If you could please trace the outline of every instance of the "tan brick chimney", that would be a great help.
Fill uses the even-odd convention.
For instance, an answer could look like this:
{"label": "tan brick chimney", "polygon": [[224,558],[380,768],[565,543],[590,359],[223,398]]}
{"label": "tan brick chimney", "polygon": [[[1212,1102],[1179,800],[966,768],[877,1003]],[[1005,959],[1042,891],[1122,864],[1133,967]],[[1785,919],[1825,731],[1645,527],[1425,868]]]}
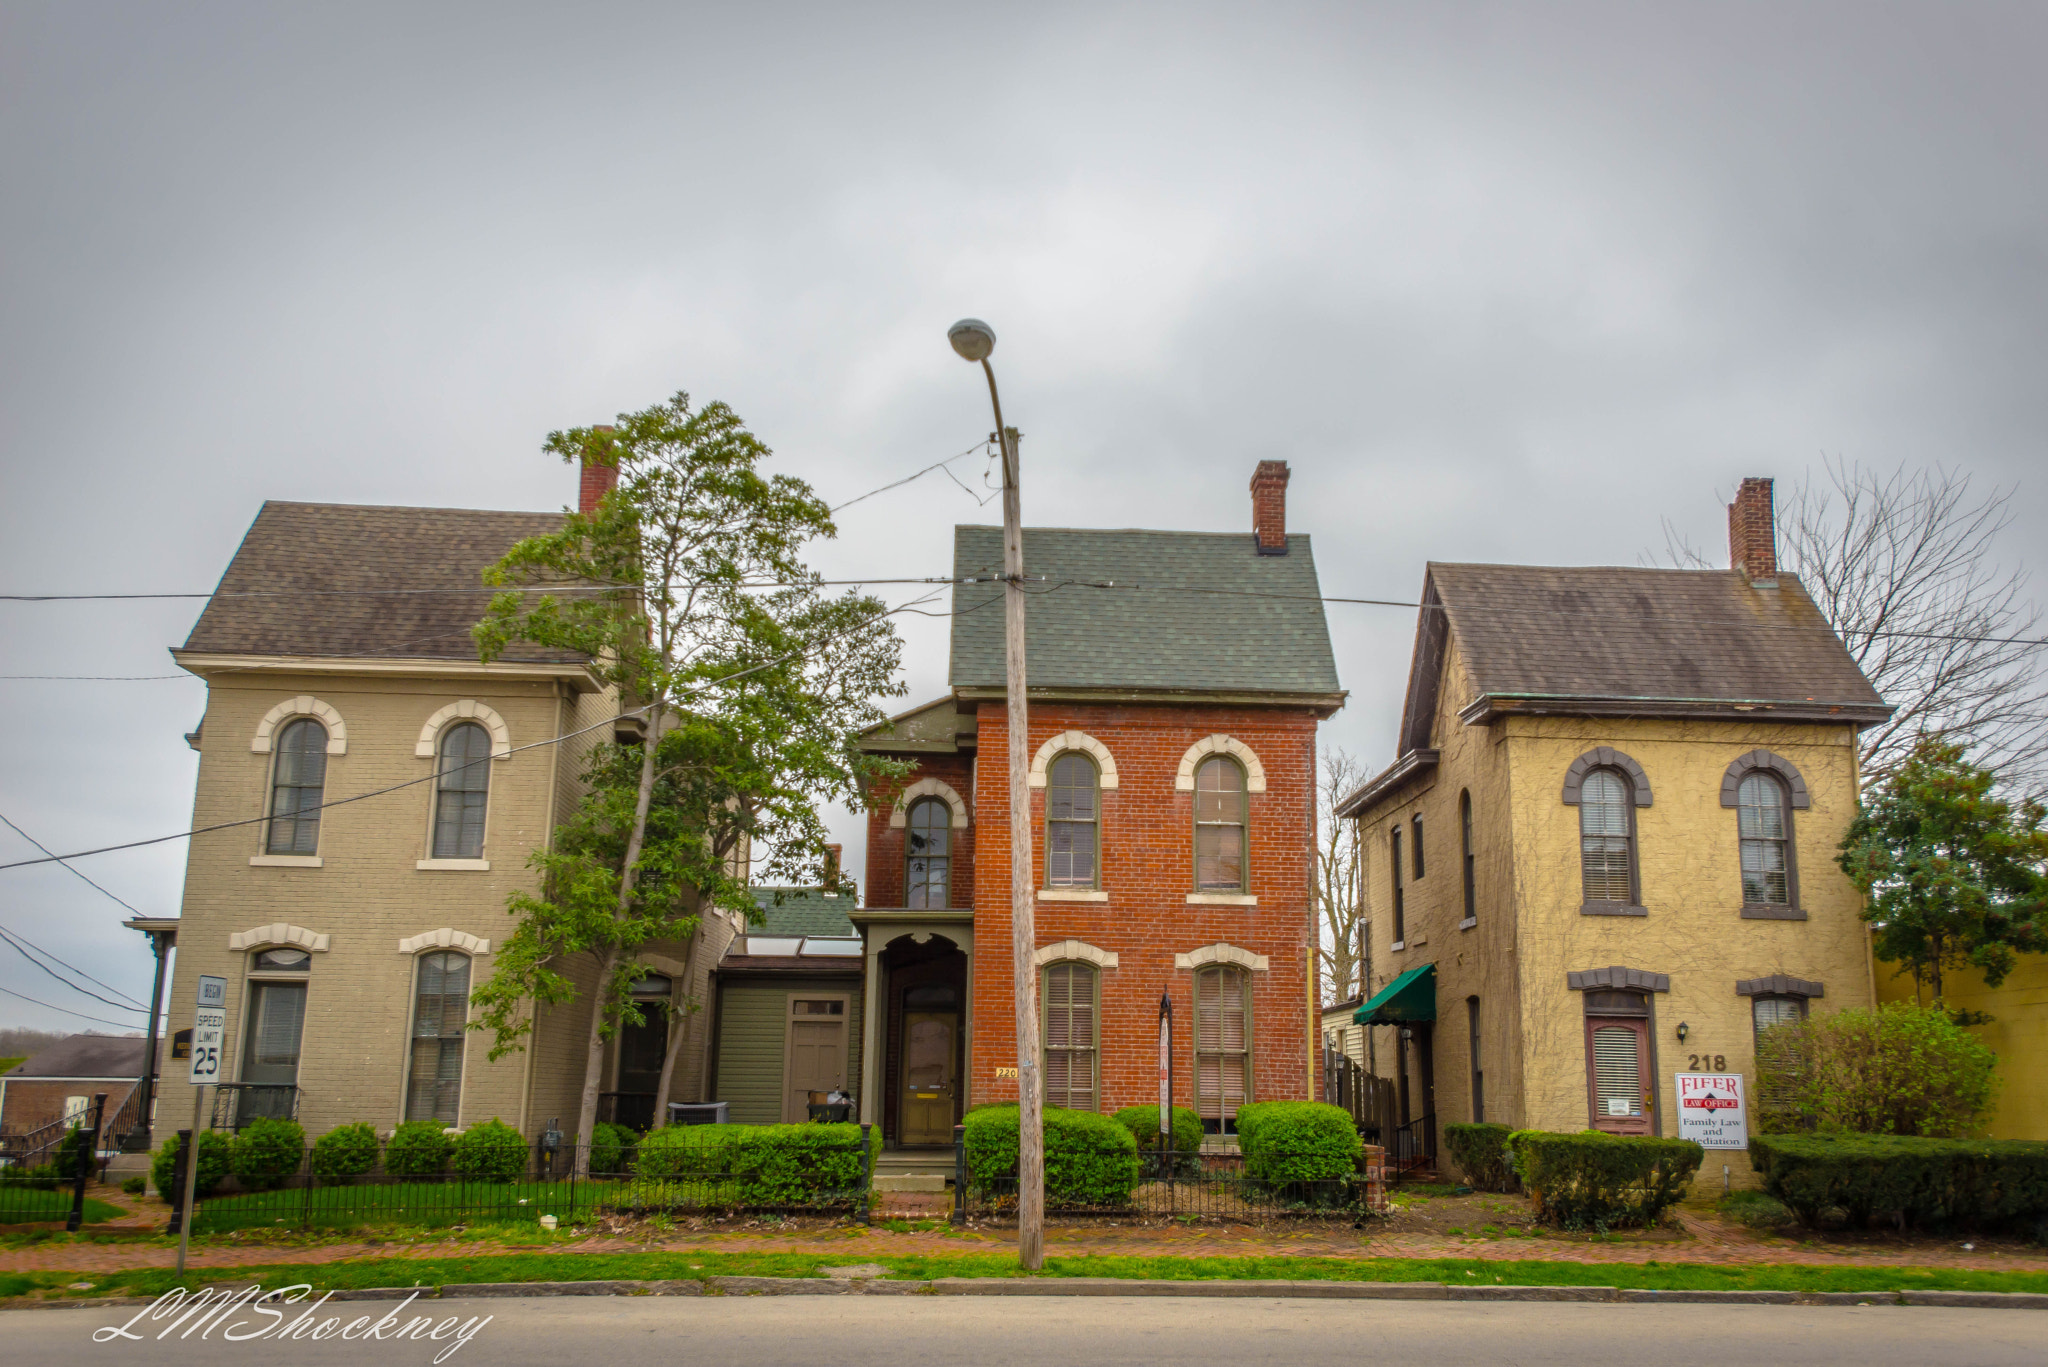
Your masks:
{"label": "tan brick chimney", "polygon": [[[594,511],[602,497],[616,487],[618,476],[617,465],[594,462],[587,447],[582,458],[579,497],[579,513],[588,514]],[[598,433],[611,434],[616,430],[612,425],[598,425],[594,429]]]}
{"label": "tan brick chimney", "polygon": [[1256,552],[1262,555],[1284,555],[1288,553],[1286,521],[1286,491],[1290,476],[1289,465],[1283,461],[1265,460],[1258,463],[1250,483]]}
{"label": "tan brick chimney", "polygon": [[1753,584],[1775,585],[1777,577],[1773,491],[1773,479],[1752,477],[1742,480],[1734,502],[1728,507],[1731,568],[1740,572]]}

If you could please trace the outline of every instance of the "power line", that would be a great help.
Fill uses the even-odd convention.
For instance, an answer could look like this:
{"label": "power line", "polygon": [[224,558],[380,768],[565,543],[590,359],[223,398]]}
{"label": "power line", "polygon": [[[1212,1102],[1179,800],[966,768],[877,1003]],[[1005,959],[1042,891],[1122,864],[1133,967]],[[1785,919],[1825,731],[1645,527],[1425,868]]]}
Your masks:
{"label": "power line", "polygon": [[115,1008],[149,1016],[149,1009],[138,1005],[134,1006],[102,996],[67,980],[36,958],[11,934],[0,928],[0,943],[4,943],[13,948],[32,964],[61,985]]}
{"label": "power line", "polygon": [[829,509],[834,514],[877,495],[910,483],[933,471],[942,469],[959,460],[978,451],[984,450],[992,444],[988,441],[982,441],[953,456],[927,466],[911,475],[867,492]]}
{"label": "power line", "polygon": [[[58,861],[66,870],[127,910],[138,918],[144,917],[144,913],[68,864],[59,859]],[[0,821],[44,854],[55,857],[52,851],[29,835],[3,814],[0,814]]]}
{"label": "power line", "polygon": [[42,1007],[78,1017],[82,1019],[128,1031],[134,1031],[135,1027],[131,1023],[110,1021],[46,1002],[0,987],[0,993]]}
{"label": "power line", "polygon": [[[0,863],[0,870],[34,866],[148,846],[210,833],[265,823],[272,819],[266,815],[200,827],[160,836],[62,855],[46,854],[41,858]],[[649,703],[568,733],[509,749],[507,755],[554,745],[621,720],[651,711],[656,704]],[[439,772],[299,810],[301,814],[346,805],[437,780],[443,776]],[[686,692],[722,685],[803,657],[802,650],[696,684]],[[916,609],[916,605],[927,600],[922,598],[885,612],[883,616]]]}

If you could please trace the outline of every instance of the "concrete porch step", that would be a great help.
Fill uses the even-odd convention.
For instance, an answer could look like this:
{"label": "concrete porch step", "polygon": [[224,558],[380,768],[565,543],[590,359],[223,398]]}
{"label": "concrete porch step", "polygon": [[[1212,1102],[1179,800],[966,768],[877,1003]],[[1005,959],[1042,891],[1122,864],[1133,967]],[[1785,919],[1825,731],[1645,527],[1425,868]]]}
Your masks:
{"label": "concrete porch step", "polygon": [[872,1189],[882,1192],[942,1193],[947,1189],[948,1175],[940,1173],[887,1172],[878,1167],[872,1179]]}

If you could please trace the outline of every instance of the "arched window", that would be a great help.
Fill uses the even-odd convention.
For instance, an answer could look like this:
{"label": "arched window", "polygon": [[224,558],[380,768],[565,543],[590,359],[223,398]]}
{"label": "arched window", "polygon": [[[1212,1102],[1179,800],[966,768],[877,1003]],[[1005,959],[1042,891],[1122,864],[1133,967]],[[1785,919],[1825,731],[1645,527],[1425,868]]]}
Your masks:
{"label": "arched window", "polygon": [[484,727],[476,722],[465,722],[449,727],[440,738],[433,857],[437,859],[476,859],[482,856],[491,756],[491,737]]}
{"label": "arched window", "polygon": [[1251,1099],[1251,995],[1249,974],[1235,965],[1219,964],[1200,967],[1195,974],[1196,1107],[1205,1127],[1210,1133],[1234,1133],[1238,1107]]}
{"label": "arched window", "polygon": [[1581,784],[1579,806],[1581,838],[1583,897],[1588,911],[1600,912],[1637,906],[1636,860],[1634,847],[1633,798],[1628,779],[1618,770],[1602,768],[1586,774]]}
{"label": "arched window", "polygon": [[458,1123],[470,981],[471,959],[460,953],[440,951],[419,956],[416,967],[415,1004],[411,1035],[411,1049],[405,1118],[409,1120],[438,1120],[452,1126]]}
{"label": "arched window", "polygon": [[1474,839],[1472,803],[1470,794],[1467,790],[1460,793],[1461,861],[1464,919],[1468,924],[1476,922],[1476,862]]}
{"label": "arched window", "polygon": [[1762,907],[1792,907],[1794,902],[1790,840],[1791,818],[1785,787],[1775,775],[1762,770],[1750,772],[1741,781],[1737,791],[1739,849],[1744,905]]}
{"label": "arched window", "polygon": [[1098,881],[1098,834],[1099,802],[1097,769],[1088,755],[1070,751],[1054,759],[1048,774],[1046,809],[1046,885],[1050,888],[1095,888]]}
{"label": "arched window", "polygon": [[1042,1039],[1044,1102],[1049,1106],[1088,1111],[1097,1110],[1098,990],[1099,978],[1093,964],[1061,960],[1047,965],[1043,971]]}
{"label": "arched window", "polygon": [[287,724],[274,747],[273,790],[266,850],[270,854],[313,855],[317,850],[328,739],[327,729],[317,721],[302,717]]}
{"label": "arched window", "polygon": [[949,905],[950,836],[952,813],[949,804],[940,797],[927,797],[916,802],[908,812],[906,850],[906,906],[913,908],[943,908]]}
{"label": "arched window", "polygon": [[1198,765],[1195,798],[1196,883],[1198,892],[1241,892],[1246,890],[1246,785],[1244,772],[1234,760],[1214,755]]}

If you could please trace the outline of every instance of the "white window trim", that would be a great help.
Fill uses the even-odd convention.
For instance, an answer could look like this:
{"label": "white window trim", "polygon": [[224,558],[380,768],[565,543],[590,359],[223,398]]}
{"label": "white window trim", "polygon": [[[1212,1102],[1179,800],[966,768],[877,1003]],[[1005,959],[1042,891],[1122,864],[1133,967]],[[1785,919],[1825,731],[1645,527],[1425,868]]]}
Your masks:
{"label": "white window trim", "polygon": [[439,949],[457,949],[473,956],[488,955],[491,949],[491,941],[446,927],[398,940],[398,952],[402,955],[414,955],[424,951]]}
{"label": "white window trim", "polygon": [[433,759],[437,756],[440,733],[447,726],[461,720],[473,720],[485,726],[492,738],[492,759],[508,759],[512,749],[509,728],[500,714],[486,704],[469,698],[443,707],[428,717],[416,741],[415,754],[418,758]]}
{"label": "white window trim", "polygon": [[943,799],[951,810],[951,826],[955,829],[967,829],[970,823],[967,804],[958,792],[948,784],[936,777],[925,777],[905,788],[891,808],[889,822],[890,828],[904,828],[907,824],[907,814],[911,805],[925,797],[937,797]]}
{"label": "white window trim", "polygon": [[307,716],[317,719],[325,726],[328,735],[326,754],[341,755],[346,753],[347,734],[345,722],[337,710],[329,704],[310,695],[302,695],[273,706],[259,723],[252,741],[252,753],[272,753],[274,734],[283,723],[296,717]]}
{"label": "white window trim", "polygon": [[1105,902],[1110,898],[1107,890],[1072,889],[1060,888],[1058,889],[1038,889],[1035,894],[1037,900],[1043,902]]}
{"label": "white window trim", "polygon": [[416,861],[415,868],[421,871],[457,871],[488,872],[491,867],[490,860],[482,858],[424,858]]}
{"label": "white window trim", "polygon": [[286,923],[274,923],[230,935],[228,941],[229,951],[237,953],[274,946],[296,946],[312,952],[328,952],[331,936]]}
{"label": "white window trim", "polygon": [[1101,969],[1112,969],[1118,967],[1118,955],[1079,940],[1070,939],[1038,948],[1034,954],[1034,966],[1041,968],[1056,962],[1072,961],[1089,963]]}
{"label": "white window trim", "polygon": [[1185,898],[1186,904],[1199,905],[1244,906],[1251,907],[1259,905],[1258,896],[1251,894],[1204,893],[1188,893]]}
{"label": "white window trim", "polygon": [[1223,942],[1218,942],[1187,953],[1176,953],[1175,958],[1175,969],[1193,969],[1212,964],[1233,964],[1254,971],[1269,971],[1269,957]]}
{"label": "white window trim", "polygon": [[1245,770],[1248,793],[1263,793],[1266,789],[1266,779],[1262,763],[1256,753],[1247,745],[1233,737],[1222,734],[1215,734],[1198,741],[1186,751],[1180,762],[1175,781],[1175,790],[1192,792],[1196,785],[1196,771],[1202,761],[1212,755],[1221,754],[1234,758]]}
{"label": "white window trim", "polygon": [[1069,730],[1053,736],[1040,747],[1033,759],[1028,773],[1028,787],[1041,789],[1047,786],[1049,764],[1061,753],[1071,751],[1085,753],[1093,759],[1098,769],[1098,789],[1103,790],[1118,788],[1118,773],[1115,761],[1107,747],[1091,736],[1076,730]]}
{"label": "white window trim", "polygon": [[250,857],[249,864],[254,867],[293,868],[319,869],[324,867],[324,858],[318,855],[282,855],[260,854]]}

